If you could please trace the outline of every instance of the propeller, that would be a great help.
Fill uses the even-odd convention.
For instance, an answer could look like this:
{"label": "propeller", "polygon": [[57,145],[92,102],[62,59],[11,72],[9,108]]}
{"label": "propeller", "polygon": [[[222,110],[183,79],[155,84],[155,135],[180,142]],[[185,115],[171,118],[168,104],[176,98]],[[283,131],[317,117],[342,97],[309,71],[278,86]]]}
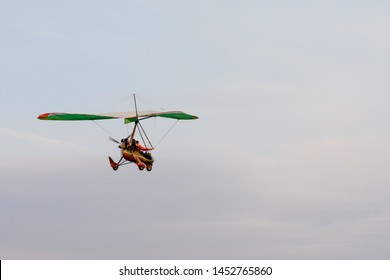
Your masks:
{"label": "propeller", "polygon": [[121,143],[117,140],[111,137],[109,137],[109,140],[118,144],[119,144]]}

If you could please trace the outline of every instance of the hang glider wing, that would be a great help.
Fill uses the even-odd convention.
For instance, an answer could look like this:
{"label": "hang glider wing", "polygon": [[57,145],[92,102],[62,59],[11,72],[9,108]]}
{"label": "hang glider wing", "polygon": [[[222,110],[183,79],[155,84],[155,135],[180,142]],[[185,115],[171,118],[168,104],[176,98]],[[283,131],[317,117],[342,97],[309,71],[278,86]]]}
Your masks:
{"label": "hang glider wing", "polygon": [[180,111],[142,111],[137,113],[133,112],[112,113],[100,114],[87,114],[65,113],[47,113],[39,115],[37,119],[44,120],[72,121],[77,121],[88,120],[92,121],[96,120],[113,119],[124,119],[124,122],[127,123],[135,122],[137,119],[141,120],[153,117],[157,117],[170,118],[180,120],[187,120],[198,119],[198,117],[193,115],[188,114]]}
{"label": "hang glider wing", "polygon": [[159,117],[175,119],[180,120],[187,120],[198,119],[198,117],[193,115],[188,114],[180,111],[168,111],[158,112],[154,111],[154,112],[149,111],[147,112],[139,112],[138,115],[134,115],[130,117],[124,117],[125,121],[125,123],[129,123],[134,122],[138,119],[140,120],[155,117]]}

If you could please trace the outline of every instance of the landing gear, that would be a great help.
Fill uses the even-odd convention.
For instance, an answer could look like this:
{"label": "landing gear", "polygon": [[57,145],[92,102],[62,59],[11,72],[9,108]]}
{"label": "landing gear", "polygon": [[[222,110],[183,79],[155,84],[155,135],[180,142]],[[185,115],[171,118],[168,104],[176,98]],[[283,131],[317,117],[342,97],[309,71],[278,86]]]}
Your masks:
{"label": "landing gear", "polygon": [[116,162],[110,157],[108,157],[111,168],[115,171],[117,171],[119,167],[128,164],[133,163],[137,165],[140,171],[143,171],[146,166],[147,171],[151,171],[153,167],[153,157],[152,160],[146,160],[135,153],[133,152],[128,152],[128,150],[123,150],[123,156],[120,158],[118,162]]}
{"label": "landing gear", "polygon": [[112,159],[110,156],[109,159],[110,165],[114,171],[118,170],[119,164],[117,163],[113,160]]}

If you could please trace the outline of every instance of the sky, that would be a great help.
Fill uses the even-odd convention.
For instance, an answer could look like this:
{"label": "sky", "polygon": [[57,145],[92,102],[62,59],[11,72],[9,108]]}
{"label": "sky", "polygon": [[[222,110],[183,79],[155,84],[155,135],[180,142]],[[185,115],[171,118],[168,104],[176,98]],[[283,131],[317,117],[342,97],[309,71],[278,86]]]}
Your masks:
{"label": "sky", "polygon": [[[1,99],[0,124],[0,259],[390,259],[390,175],[389,122],[390,6],[389,1],[254,1],[190,0],[42,1],[1,1],[0,6],[0,95]],[[153,152],[155,163],[152,172],[140,171],[132,164],[115,172],[110,168],[107,157],[119,158],[119,149],[107,139],[112,134],[119,139],[128,134],[129,128],[120,121],[101,121],[103,129],[91,122],[53,122],[36,120],[39,114],[50,112],[98,113],[133,109],[132,96],[135,92],[140,110],[180,110],[200,117],[196,121],[180,121]],[[157,138],[172,124],[161,120],[151,120],[147,130]]]}

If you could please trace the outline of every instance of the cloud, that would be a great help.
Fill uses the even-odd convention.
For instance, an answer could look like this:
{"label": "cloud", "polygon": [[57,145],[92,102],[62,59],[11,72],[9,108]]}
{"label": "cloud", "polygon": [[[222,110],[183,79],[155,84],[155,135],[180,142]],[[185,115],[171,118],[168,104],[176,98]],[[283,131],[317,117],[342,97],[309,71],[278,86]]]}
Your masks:
{"label": "cloud", "polygon": [[49,138],[38,134],[7,128],[0,128],[0,136],[3,140],[3,147],[7,147],[3,151],[2,158],[0,165],[1,171],[8,176],[17,176],[21,172],[41,174],[53,172],[60,172],[64,168],[69,171],[79,168],[96,159],[96,153],[90,146],[86,146],[73,142]]}
{"label": "cloud", "polygon": [[7,128],[0,128],[0,135],[3,136],[26,141],[30,142],[31,141],[39,143],[51,144],[56,145],[69,145],[66,142],[54,139],[47,138],[36,134],[25,132],[21,132],[17,131]]}
{"label": "cloud", "polygon": [[17,131],[9,128],[0,128],[0,135],[4,137],[7,137],[12,139],[21,140],[31,144],[31,142],[38,144],[47,144],[55,146],[65,146],[74,148],[85,149],[85,146],[82,146],[78,144],[64,141],[61,140],[48,138],[34,133],[24,132]]}

